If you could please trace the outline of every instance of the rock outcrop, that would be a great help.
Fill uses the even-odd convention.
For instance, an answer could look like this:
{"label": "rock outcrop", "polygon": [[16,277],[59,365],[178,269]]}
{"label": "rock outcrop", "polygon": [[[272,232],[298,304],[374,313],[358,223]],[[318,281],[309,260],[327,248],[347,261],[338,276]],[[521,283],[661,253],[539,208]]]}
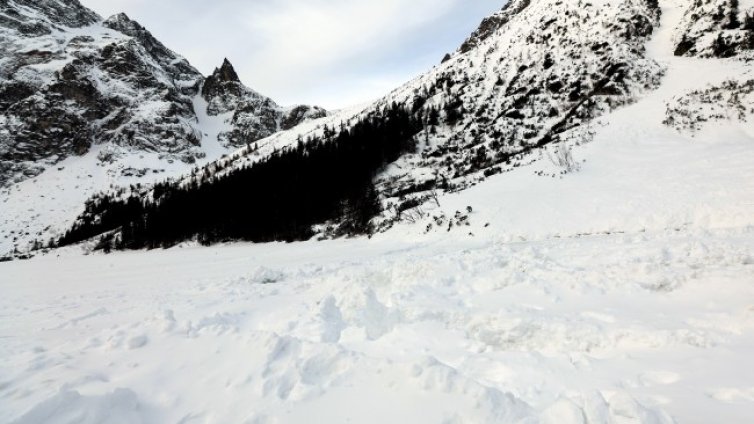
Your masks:
{"label": "rock outcrop", "polygon": [[221,142],[230,147],[240,147],[252,142],[265,138],[279,131],[292,128],[306,120],[324,117],[327,113],[323,108],[299,105],[289,108],[284,108],[276,104],[273,100],[250,89],[242,83],[231,63],[226,58],[222,65],[218,68],[206,79],[202,88],[202,95],[208,103],[207,112],[211,117],[226,114],[232,114],[228,119],[232,129],[220,134]]}

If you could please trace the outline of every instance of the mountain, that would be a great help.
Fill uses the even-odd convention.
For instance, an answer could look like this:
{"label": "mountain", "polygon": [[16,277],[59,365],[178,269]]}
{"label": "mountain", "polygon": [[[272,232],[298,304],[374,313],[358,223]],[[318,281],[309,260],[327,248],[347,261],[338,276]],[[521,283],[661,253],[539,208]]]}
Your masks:
{"label": "mountain", "polygon": [[[75,0],[2,0],[0,4],[0,135],[0,189],[6,191],[3,201],[6,205],[0,224],[0,243],[24,239],[31,226],[37,232],[58,221],[48,213],[55,210],[68,215],[90,195],[113,186],[148,184],[159,178],[188,172],[193,167],[227,154],[236,146],[262,138],[305,121],[327,115],[322,108],[305,106],[283,107],[243,86],[227,60],[216,73],[206,78],[184,58],[168,48],[142,26],[122,13],[104,20]],[[15,208],[7,195],[14,191],[28,192],[27,186],[56,187],[37,196],[32,204],[22,194]],[[47,218],[27,213],[29,209],[46,212]]]}
{"label": "mountain", "polygon": [[[170,206],[179,209],[222,202],[218,210],[237,212],[237,216],[201,214],[211,222],[194,223],[171,220],[158,210],[160,229],[175,224],[168,239],[185,232],[172,241],[189,238],[212,227],[210,240],[233,238],[234,222],[245,228],[236,230],[259,242],[277,238],[289,240],[312,237],[311,227],[328,222],[334,235],[384,230],[402,218],[403,213],[432,200],[439,193],[463,190],[492,175],[507,172],[533,160],[536,151],[550,145],[583,144],[590,139],[589,127],[583,124],[637,99],[640,95],[660,86],[664,68],[646,55],[645,45],[659,23],[661,10],[653,2],[627,1],[574,2],[513,0],[496,14],[484,20],[479,29],[439,66],[399,88],[365,109],[339,113],[317,128],[305,125],[273,136],[205,168],[191,178],[158,190],[186,203]],[[256,178],[263,180],[264,190],[250,199],[243,196],[215,196],[257,186]],[[90,210],[82,222],[102,222],[101,211]],[[195,197],[182,195],[187,186],[201,186]],[[289,165],[285,171],[272,169],[271,162]],[[77,240],[92,234],[90,229],[69,240]],[[121,226],[122,220],[111,217],[113,226]],[[366,226],[365,217],[380,216]],[[264,226],[264,235],[249,227]],[[168,207],[164,196],[154,201]],[[405,120],[399,111],[411,114]],[[223,229],[214,228],[221,220]],[[350,152],[352,145],[362,146]]]}
{"label": "mountain", "polygon": [[[702,6],[690,0],[669,0],[673,16],[663,16],[660,2],[628,0],[580,2],[514,0],[482,22],[479,28],[437,67],[400,87],[369,106],[348,110],[257,140],[266,128],[283,128],[280,110],[262,97],[242,88],[229,62],[215,71],[202,95],[210,115],[231,117],[234,122],[249,122],[239,110],[265,111],[255,116],[250,131],[217,131],[227,144],[244,146],[233,154],[196,169],[189,175],[151,187],[122,189],[90,199],[84,212],[63,240],[67,244],[115,229],[114,241],[130,238],[129,247],[168,245],[197,237],[204,242],[240,239],[258,241],[307,239],[315,235],[326,237],[384,231],[401,222],[417,222],[428,229],[464,218],[460,210],[434,222],[425,211],[441,203],[438,199],[462,192],[496,175],[510,173],[548,158],[568,172],[580,169],[571,152],[599,137],[602,122],[628,106],[659,93],[667,94],[661,108],[653,103],[654,119],[664,128],[693,136],[710,122],[730,123],[732,117],[744,121],[751,109],[751,85],[746,78],[748,45],[742,42],[732,57],[678,50],[678,46],[695,35],[700,24],[707,29],[706,38],[745,39],[750,33],[745,24],[730,30],[731,23],[718,24],[721,15],[731,22],[731,12],[744,24],[752,11],[751,5],[720,1],[717,8]],[[691,65],[715,70],[692,85],[679,83],[687,77],[668,78]],[[199,218],[178,213],[189,208]],[[649,121],[635,123],[643,129]]]}
{"label": "mountain", "polygon": [[[0,184],[38,175],[48,167],[74,155],[83,156],[96,144],[106,147],[100,152],[102,162],[111,161],[128,150],[157,153],[168,159],[192,163],[202,155],[192,99],[202,82],[203,76],[185,60],[168,49],[138,24],[122,14],[103,21],[76,2],[8,2],[3,6],[6,16],[16,16],[19,23],[2,27],[4,42],[2,47],[3,63],[0,71],[2,96],[0,130]],[[68,5],[66,19],[53,20],[62,4]],[[37,28],[30,32],[27,27]]]}
{"label": "mountain", "polygon": [[327,112],[322,108],[302,105],[286,108],[280,107],[271,99],[261,95],[243,85],[231,63],[226,58],[221,67],[215,69],[212,75],[207,78],[202,88],[201,96],[208,102],[207,112],[211,116],[218,116],[226,114],[230,114],[231,129],[220,134],[220,141],[227,146],[240,147],[246,144],[269,136],[277,132],[290,129],[306,120],[321,118],[326,116]]}

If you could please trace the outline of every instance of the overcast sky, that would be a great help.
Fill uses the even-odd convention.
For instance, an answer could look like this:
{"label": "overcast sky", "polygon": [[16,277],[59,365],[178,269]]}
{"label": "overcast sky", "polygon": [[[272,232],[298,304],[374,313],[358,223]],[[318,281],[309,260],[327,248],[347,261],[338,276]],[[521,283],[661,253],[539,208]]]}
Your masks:
{"label": "overcast sky", "polygon": [[183,55],[203,73],[208,74],[227,57],[233,64],[245,84],[284,105],[297,103],[316,104],[332,109],[367,101],[380,96],[438,63],[446,52],[453,51],[478,25],[482,18],[501,8],[506,0],[80,0],[86,5],[105,17],[122,11],[141,23],[170,48]]}

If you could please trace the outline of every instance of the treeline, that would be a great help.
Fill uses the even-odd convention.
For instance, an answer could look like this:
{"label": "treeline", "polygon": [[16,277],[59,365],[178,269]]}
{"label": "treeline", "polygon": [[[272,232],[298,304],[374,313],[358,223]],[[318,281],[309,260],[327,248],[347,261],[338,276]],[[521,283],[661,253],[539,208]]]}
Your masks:
{"label": "treeline", "polygon": [[422,129],[422,114],[409,112],[400,106],[393,104],[368,116],[349,128],[326,128],[322,137],[299,140],[296,146],[279,150],[263,161],[225,172],[221,177],[205,173],[189,184],[172,182],[156,184],[150,199],[118,193],[101,195],[87,202],[86,209],[74,226],[57,242],[59,246],[70,245],[100,235],[100,247],[106,250],[168,247],[194,238],[204,244],[235,240],[259,242],[304,240],[314,236],[312,226],[337,219],[344,234],[362,234],[371,232],[370,221],[381,209],[372,181],[378,171],[404,154],[415,149],[415,137]]}

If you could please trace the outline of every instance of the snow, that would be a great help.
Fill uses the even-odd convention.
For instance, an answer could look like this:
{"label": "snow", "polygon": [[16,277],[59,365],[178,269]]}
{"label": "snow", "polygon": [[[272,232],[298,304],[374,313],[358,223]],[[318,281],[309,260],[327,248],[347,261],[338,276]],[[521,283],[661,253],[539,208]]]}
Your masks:
{"label": "snow", "polygon": [[233,112],[229,112],[222,114],[211,116],[207,113],[208,102],[202,97],[201,93],[197,93],[193,100],[194,110],[198,119],[198,126],[202,132],[201,143],[202,152],[206,152],[208,157],[213,158],[219,158],[230,151],[222,145],[218,137],[223,133],[230,131],[233,127],[231,123]]}
{"label": "snow", "polygon": [[567,422],[671,422],[745,422],[752,412],[752,367],[745,367],[754,347],[754,256],[754,226],[738,229],[665,231],[512,242],[481,238],[448,238],[441,241],[359,240],[263,245],[233,245],[210,248],[186,247],[163,251],[82,256],[74,251],[2,265],[0,312],[0,353],[6,359],[0,366],[0,422],[81,422],[64,417],[99,417],[103,410],[119,415],[120,422],[178,422],[189,417],[200,422],[324,422]]}
{"label": "snow", "polygon": [[[698,132],[680,132],[662,124],[666,109],[678,96],[732,79],[751,79],[751,66],[745,62],[673,57],[671,40],[687,2],[663,0],[663,23],[648,47],[650,57],[668,68],[660,88],[588,125],[594,135],[592,143],[555,145],[529,165],[488,179],[464,191],[440,196],[437,205],[425,205],[414,223],[402,223],[375,237],[289,244],[232,244],[208,248],[187,244],[168,250],[91,254],[81,245],[0,266],[0,423],[134,423],[195,422],[296,423],[310,422],[403,423],[748,423],[754,415],[754,368],[748,365],[754,355],[754,150],[752,121],[710,121]],[[81,200],[53,187],[86,183],[49,172],[12,188],[13,203],[39,213],[41,207],[60,204],[57,224],[63,225]],[[355,108],[260,142],[261,151],[330,122],[360,113]],[[63,163],[71,173],[107,179],[107,171],[79,157]],[[226,118],[199,116],[208,150]],[[551,161],[555,149],[568,149],[579,165],[569,172]],[[426,226],[443,216],[443,225]]]}

